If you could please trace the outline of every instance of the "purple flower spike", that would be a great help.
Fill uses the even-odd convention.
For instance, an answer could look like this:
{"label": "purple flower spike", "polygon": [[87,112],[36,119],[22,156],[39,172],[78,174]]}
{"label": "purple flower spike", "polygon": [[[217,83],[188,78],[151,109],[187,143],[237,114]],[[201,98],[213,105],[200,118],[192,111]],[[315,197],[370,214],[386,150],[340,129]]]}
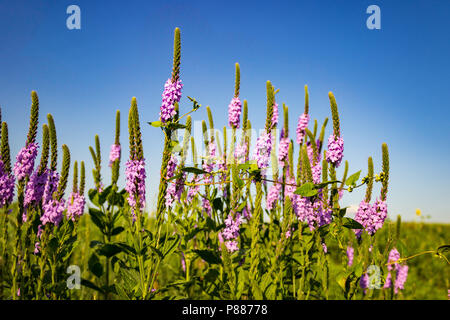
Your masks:
{"label": "purple flower spike", "polygon": [[43,225],[50,223],[54,224],[57,227],[62,220],[63,218],[63,212],[65,208],[65,201],[63,200],[57,201],[59,200],[52,199],[47,203],[43,205],[43,209],[44,213],[41,217],[40,219]]}
{"label": "purple flower spike", "polygon": [[68,200],[67,201],[67,218],[72,220],[73,221],[84,213],[85,201],[85,200],[84,196],[77,193],[71,193]]}
{"label": "purple flower spike", "polygon": [[45,190],[45,187],[47,183],[48,171],[46,170],[40,175],[37,169],[31,176],[27,184],[25,193],[24,202],[24,206],[27,207],[32,203],[37,203],[41,200]]}
{"label": "purple flower spike", "polygon": [[297,135],[297,144],[301,144],[303,141],[305,134],[305,129],[307,128],[309,121],[310,118],[309,115],[304,113],[299,117],[296,131]]}
{"label": "purple flower spike", "polygon": [[114,144],[112,145],[111,146],[109,160],[109,166],[111,167],[112,165],[115,161],[120,159],[121,153],[121,146],[118,144]]}
{"label": "purple flower spike", "polygon": [[14,173],[18,181],[20,181],[24,179],[32,173],[34,167],[35,159],[36,159],[38,146],[37,143],[30,143],[21,149],[16,157],[16,162],[14,166]]}
{"label": "purple flower spike", "polygon": [[242,105],[240,100],[239,97],[234,97],[231,101],[228,108],[228,113],[229,123],[230,127],[235,128],[239,128],[240,124],[240,120],[241,108]]}
{"label": "purple flower spike", "polygon": [[273,108],[273,112],[271,121],[272,123],[272,128],[273,128],[278,124],[279,114],[278,105],[279,104],[275,103],[272,108]]}
{"label": "purple flower spike", "polygon": [[326,159],[328,163],[334,164],[336,168],[339,167],[343,157],[344,145],[344,141],[341,137],[337,137],[334,135],[330,135],[329,139],[328,140],[328,149],[326,155]]}
{"label": "purple flower spike", "polygon": [[0,159],[0,208],[5,206],[13,201],[14,195],[15,181],[14,176],[5,170],[3,162]]}
{"label": "purple flower spike", "polygon": [[162,122],[165,123],[169,121],[174,117],[176,113],[174,104],[180,101],[181,97],[181,91],[183,86],[180,79],[174,82],[169,78],[166,82],[164,86],[164,90],[162,96],[162,104],[160,108],[160,117]]}
{"label": "purple flower spike", "polygon": [[254,157],[257,162],[258,168],[263,169],[267,168],[268,167],[272,144],[271,134],[267,132],[263,132],[258,138],[256,143],[256,147],[254,153]]}
{"label": "purple flower spike", "polygon": [[349,246],[348,245],[346,252],[348,260],[348,265],[349,267],[352,266],[354,257],[354,251],[353,247]]}
{"label": "purple flower spike", "polygon": [[145,180],[146,176],[145,165],[145,159],[140,160],[128,160],[126,163],[126,168],[125,172],[126,178],[126,186],[125,188],[128,193],[127,201],[132,209],[132,213],[134,217],[134,211],[137,205],[136,198],[137,196],[139,199],[139,208],[142,209],[145,207]]}

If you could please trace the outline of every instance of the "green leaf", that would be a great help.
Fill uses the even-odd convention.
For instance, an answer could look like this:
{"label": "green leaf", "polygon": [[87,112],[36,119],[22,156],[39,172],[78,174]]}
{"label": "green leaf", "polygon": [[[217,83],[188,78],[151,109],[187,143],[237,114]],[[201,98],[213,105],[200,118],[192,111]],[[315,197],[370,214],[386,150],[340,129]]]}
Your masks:
{"label": "green leaf", "polygon": [[314,188],[314,184],[309,182],[304,184],[298,188],[296,190],[294,193],[300,195],[304,197],[311,197],[318,194],[318,190]]}
{"label": "green leaf", "polygon": [[95,253],[91,255],[90,259],[89,257],[88,265],[89,269],[96,277],[100,278],[103,274],[103,267],[99,260],[98,256]]}
{"label": "green leaf", "polygon": [[106,244],[102,246],[97,251],[98,254],[105,257],[110,258],[115,255],[121,252],[122,252],[122,248],[114,244]]}
{"label": "green leaf", "polygon": [[98,201],[98,191],[95,189],[90,189],[88,192],[88,196],[90,200],[94,205],[99,206],[100,206],[99,202]]}
{"label": "green leaf", "polygon": [[84,286],[97,291],[103,294],[104,292],[104,291],[95,285],[95,284],[88,280],[82,278],[80,282],[80,284]]}
{"label": "green leaf", "polygon": [[207,173],[207,172],[201,169],[194,167],[185,167],[181,169],[184,173],[185,172],[196,174],[203,174]]}
{"label": "green leaf", "polygon": [[222,261],[215,251],[209,250],[193,250],[193,252],[194,252],[200,256],[200,258],[201,258],[210,264],[222,264]]}
{"label": "green leaf", "polygon": [[123,227],[119,226],[119,227],[114,228],[111,233],[112,236],[118,235],[119,234],[125,230]]}
{"label": "green leaf", "polygon": [[89,213],[92,221],[103,233],[105,229],[104,215],[102,211],[93,208],[89,208]]}
{"label": "green leaf", "polygon": [[163,254],[163,259],[171,254],[177,248],[179,243],[180,243],[180,237],[181,236],[177,235],[174,237],[169,238],[167,245],[167,250],[166,248]]}
{"label": "green leaf", "polygon": [[97,246],[103,245],[103,242],[95,240],[94,240],[90,242],[90,248],[93,248]]}
{"label": "green leaf", "polygon": [[163,125],[164,124],[160,121],[155,121],[151,122],[147,122],[148,124],[154,127],[162,127]]}
{"label": "green leaf", "polygon": [[332,184],[340,182],[339,180],[331,180],[333,181],[322,182],[324,183],[315,184],[314,187],[316,189],[321,189],[330,184]]}
{"label": "green leaf", "polygon": [[355,184],[358,180],[360,176],[361,172],[361,170],[351,175],[345,182],[345,183],[347,186],[351,186]]}
{"label": "green leaf", "polygon": [[343,227],[345,227],[351,229],[364,229],[364,228],[360,223],[353,219],[346,217],[344,218],[343,219]]}
{"label": "green leaf", "polygon": [[130,298],[126,293],[123,286],[119,284],[114,284],[115,288],[118,295],[122,300],[130,300]]}
{"label": "green leaf", "polygon": [[222,201],[220,197],[213,199],[213,208],[217,211],[223,211],[223,205]]}

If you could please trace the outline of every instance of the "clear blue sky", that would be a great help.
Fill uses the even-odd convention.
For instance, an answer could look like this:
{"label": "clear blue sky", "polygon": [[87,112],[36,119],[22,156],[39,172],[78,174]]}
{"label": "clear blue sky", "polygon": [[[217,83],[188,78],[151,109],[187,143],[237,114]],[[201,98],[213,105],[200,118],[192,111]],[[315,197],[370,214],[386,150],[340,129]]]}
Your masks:
{"label": "clear blue sky", "polygon": [[[415,220],[415,209],[420,208],[423,214],[430,214],[433,221],[450,222],[448,203],[450,174],[449,161],[450,42],[449,1],[220,1],[22,1],[0,0],[0,103],[4,120],[9,124],[12,153],[14,157],[25,142],[29,112],[31,90],[37,90],[40,99],[41,125],[47,113],[52,113],[55,119],[60,143],[68,144],[74,160],[85,160],[87,164],[88,185],[92,185],[91,169],[92,163],[88,149],[98,132],[101,139],[104,163],[103,175],[108,182],[110,175],[107,165],[109,147],[113,142],[115,109],[122,111],[122,129],[123,161],[127,153],[126,118],[131,98],[136,95],[140,111],[149,178],[147,182],[150,206],[154,206],[155,190],[157,185],[162,147],[162,133],[144,122],[157,120],[163,85],[170,75],[174,27],[180,27],[182,39],[182,58],[181,75],[184,85],[181,111],[190,110],[187,95],[194,97],[204,106],[211,105],[218,128],[226,124],[228,104],[233,94],[235,61],[241,65],[241,99],[247,99],[253,127],[262,128],[264,124],[265,96],[265,81],[270,80],[280,91],[276,98],[280,106],[283,101],[290,107],[291,133],[295,130],[296,121],[303,109],[305,84],[309,85],[311,116],[321,121],[330,114],[327,92],[334,91],[341,116],[342,131],[345,141],[345,157],[350,163],[350,173],[362,169],[365,174],[367,157],[374,156],[376,171],[381,168],[381,143],[389,144],[391,159],[391,181],[388,202],[390,217],[400,214],[407,220]],[[66,7],[76,3],[81,9],[81,30],[67,30],[66,25]],[[367,8],[372,3],[381,8],[381,30],[370,30],[366,28]],[[345,205],[358,205],[363,192],[356,192],[344,198]],[[193,115],[194,120],[207,119],[203,108]]]}

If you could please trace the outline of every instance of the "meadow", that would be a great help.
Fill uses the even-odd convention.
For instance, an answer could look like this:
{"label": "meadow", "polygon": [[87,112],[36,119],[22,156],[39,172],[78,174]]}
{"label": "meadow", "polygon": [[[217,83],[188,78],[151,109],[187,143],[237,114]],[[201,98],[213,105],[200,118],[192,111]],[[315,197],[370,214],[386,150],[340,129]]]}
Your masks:
{"label": "meadow", "polygon": [[[296,129],[289,128],[289,107],[276,101],[278,90],[267,80],[265,93],[267,98],[265,127],[255,131],[249,118],[247,101],[240,98],[240,66],[236,62],[234,91],[228,109],[228,125],[218,130],[214,125],[214,116],[223,117],[206,107],[208,118],[202,121],[202,138],[193,139],[191,114],[204,107],[192,96],[182,97],[181,64],[181,36],[178,27],[174,33],[174,49],[172,73],[164,85],[160,110],[155,110],[155,119],[140,121],[137,97],[132,97],[128,114],[126,139],[120,131],[121,113],[116,111],[115,143],[110,147],[110,161],[101,161],[101,139],[97,134],[90,149],[92,160],[81,160],[71,155],[69,146],[59,143],[57,122],[50,113],[40,131],[39,99],[36,91],[31,92],[30,122],[26,143],[13,162],[10,154],[7,122],[3,120],[1,129],[0,196],[1,228],[0,299],[26,300],[93,299],[229,299],[233,300],[318,299],[447,299],[449,291],[449,225],[420,222],[404,222],[388,213],[389,181],[389,150],[386,144],[381,145],[382,159],[368,158],[366,168],[350,174],[348,160],[344,160],[344,142],[336,97],[329,91],[331,121],[327,118],[322,122],[310,119],[308,87],[306,85],[303,114],[293,114],[299,120]],[[150,178],[159,183],[156,211],[151,211],[146,200],[146,152],[161,153],[160,176]],[[340,204],[343,194],[362,187],[366,192],[353,219]],[[163,130],[164,150],[144,150],[142,141],[149,130]],[[93,186],[86,191],[86,166],[92,167]],[[179,113],[182,102],[192,106],[186,114]],[[101,175],[104,170],[111,170],[110,182]],[[124,142],[129,145],[129,154],[121,154]],[[125,174],[126,185],[118,184],[120,174]],[[325,137],[329,121],[331,133]],[[38,135],[42,135],[42,144],[38,144]]]}

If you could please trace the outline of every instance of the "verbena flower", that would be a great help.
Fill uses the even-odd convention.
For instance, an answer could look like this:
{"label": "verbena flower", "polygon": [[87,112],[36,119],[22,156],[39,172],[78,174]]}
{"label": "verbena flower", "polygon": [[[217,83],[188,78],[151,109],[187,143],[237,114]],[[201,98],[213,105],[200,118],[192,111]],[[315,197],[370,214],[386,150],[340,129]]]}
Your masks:
{"label": "verbena flower", "polygon": [[166,202],[166,206],[171,208],[172,207],[175,200],[179,201],[181,197],[181,195],[184,189],[184,183],[186,175],[184,172],[175,182],[171,182],[167,190],[166,197],[165,195]]}
{"label": "verbena flower", "polygon": [[336,168],[339,167],[343,157],[344,145],[344,141],[342,137],[337,137],[334,135],[330,135],[329,139],[328,140],[328,149],[326,153],[326,161],[334,165],[335,165]]}
{"label": "verbena flower", "polygon": [[234,97],[231,101],[228,108],[228,115],[229,123],[230,127],[235,128],[239,128],[240,124],[240,120],[241,108],[242,104],[239,98],[240,97]]}
{"label": "verbena flower", "polygon": [[36,242],[35,245],[34,253],[35,255],[39,253],[41,249],[40,244],[39,242]]}
{"label": "verbena flower", "polygon": [[[355,215],[355,220],[361,224],[366,232],[371,236],[375,234],[375,232],[381,228],[387,216],[387,207],[386,202],[381,200],[377,199],[375,203],[371,205],[362,200]],[[359,229],[354,231],[358,238],[361,236],[362,231],[363,230]]]}
{"label": "verbena flower", "polygon": [[5,170],[3,162],[0,159],[0,208],[1,208],[11,203],[12,203],[14,197],[15,179],[13,175]]}
{"label": "verbena flower", "polygon": [[168,179],[172,178],[176,168],[178,161],[175,155],[175,154],[172,153],[170,158],[167,164],[167,170],[166,179]]}
{"label": "verbena flower", "polygon": [[57,227],[62,220],[63,218],[63,212],[65,208],[65,202],[63,199],[59,200],[53,199],[43,205],[43,210],[44,212],[40,219],[40,220],[44,226],[48,223],[54,224]]}
{"label": "verbena flower", "polygon": [[281,132],[280,140],[279,144],[278,161],[278,162],[280,166],[285,166],[286,160],[287,162],[288,154],[290,139],[287,137],[285,137],[284,128],[283,128]]}
{"label": "verbena flower", "polygon": [[238,246],[237,238],[239,237],[239,228],[242,221],[241,215],[238,212],[235,219],[233,219],[232,215],[228,215],[228,216],[225,220],[225,226],[224,230],[220,233],[220,237],[219,240],[225,241],[225,247],[226,245],[228,251],[231,252],[237,251],[239,249]]}
{"label": "verbena flower", "polygon": [[35,160],[37,155],[38,143],[30,143],[21,149],[16,157],[16,162],[14,166],[14,173],[18,181],[20,181],[24,179],[32,173],[34,166]]}
{"label": "verbena flower", "polygon": [[348,246],[346,251],[348,262],[348,266],[352,266],[354,257],[354,251],[353,247],[349,246]]}
{"label": "verbena flower", "polygon": [[75,219],[80,217],[84,212],[85,202],[85,197],[76,192],[72,192],[69,196],[69,197],[66,203],[67,209],[67,218],[73,220],[71,221],[75,221]]}
{"label": "verbena flower", "polygon": [[[216,147],[215,143],[211,141],[211,142],[208,143],[207,150],[207,155],[205,161],[204,161],[202,166],[204,171],[208,172],[209,173],[213,171],[214,169],[214,161],[216,154]],[[212,175],[208,174],[204,174],[204,182],[207,183],[211,183],[212,181]]]}
{"label": "verbena flower", "polygon": [[39,170],[36,170],[31,176],[27,184],[25,192],[24,201],[24,206],[27,207],[33,203],[39,203],[43,196],[47,182],[48,174],[48,170],[44,170],[43,174],[39,174]]}
{"label": "verbena flower", "polygon": [[120,159],[121,153],[121,148],[120,144],[113,144],[111,146],[109,158],[109,166],[112,167],[112,166],[115,161]]}
{"label": "verbena flower", "polygon": [[145,158],[140,160],[128,160],[126,163],[126,168],[125,172],[126,178],[126,186],[125,188],[128,193],[128,197],[127,199],[128,203],[132,209],[133,218],[135,215],[134,211],[137,205],[136,198],[140,199],[139,200],[139,204],[137,209],[141,209],[142,210],[145,206],[145,180],[146,176],[145,165]]}
{"label": "verbena flower", "polygon": [[247,151],[247,144],[245,143],[241,144],[238,144],[235,149],[235,154],[234,154],[236,161],[236,163],[241,164],[245,163],[247,161],[246,157]]}
{"label": "verbena flower", "polygon": [[268,210],[270,210],[274,209],[276,201],[278,200],[280,192],[281,192],[282,186],[280,183],[275,183],[270,187],[266,200],[266,206]]}
{"label": "verbena flower", "polygon": [[258,138],[256,144],[256,146],[254,152],[254,158],[257,162],[258,168],[263,169],[267,168],[269,163],[269,161],[272,145],[272,141],[270,133],[267,132],[263,132]]}
{"label": "verbena flower", "polygon": [[172,120],[176,113],[174,104],[180,101],[181,97],[181,92],[183,85],[180,79],[174,82],[169,78],[166,82],[164,86],[164,90],[162,96],[162,104],[160,108],[160,117],[162,122],[165,123]]}
{"label": "verbena flower", "polygon": [[212,208],[209,200],[203,197],[202,200],[202,205],[203,209],[207,214],[210,218],[211,216]]}
{"label": "verbena flower", "polygon": [[59,174],[58,172],[53,170],[49,170],[47,174],[47,178],[42,199],[43,199],[43,203],[47,203],[52,199],[53,193],[57,190],[59,181]]}
{"label": "verbena flower", "polygon": [[276,101],[272,107],[272,109],[273,111],[271,120],[272,124],[272,128],[274,128],[278,123],[279,116],[278,103],[277,105]]}
{"label": "verbena flower", "polygon": [[395,272],[396,274],[394,286],[394,293],[397,294],[399,290],[404,290],[404,285],[407,279],[408,271],[408,266],[405,264],[401,264],[397,262],[400,258],[400,254],[396,248],[394,248],[389,252],[388,263],[388,270],[389,272],[387,276],[386,281],[383,288],[388,288],[392,287],[392,277],[391,272]]}
{"label": "verbena flower", "polygon": [[189,187],[186,198],[186,201],[188,204],[191,203],[191,202],[194,197],[198,192],[200,188],[200,185],[198,185],[201,179],[201,177],[199,176],[195,176],[191,181],[190,183],[195,184],[197,185],[191,186]]}
{"label": "verbena flower", "polygon": [[305,136],[305,129],[307,128],[309,121],[310,118],[309,115],[304,113],[299,117],[296,131],[297,135],[297,144],[302,144],[303,140]]}

